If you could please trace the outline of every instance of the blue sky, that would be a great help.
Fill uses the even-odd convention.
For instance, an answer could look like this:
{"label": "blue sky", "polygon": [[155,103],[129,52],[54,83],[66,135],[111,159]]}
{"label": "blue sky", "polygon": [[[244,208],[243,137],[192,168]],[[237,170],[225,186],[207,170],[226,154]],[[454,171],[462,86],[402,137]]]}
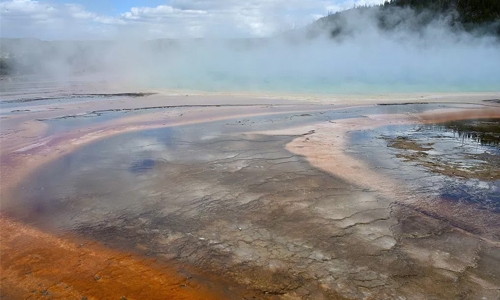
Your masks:
{"label": "blue sky", "polygon": [[347,9],[357,5],[381,4],[385,0],[142,0],[0,0],[0,37],[11,37],[37,38],[50,40],[59,39],[90,39],[135,37],[149,39],[155,38],[208,37],[256,37],[269,36],[278,32],[305,25],[331,12]]}
{"label": "blue sky", "polygon": [[77,0],[73,1],[61,0],[54,1],[47,1],[53,3],[62,4],[71,3],[83,5],[87,10],[102,14],[119,14],[124,13],[128,11],[133,7],[140,7],[144,6],[149,7],[156,7],[163,4],[168,4],[169,1],[161,0],[143,0],[141,1],[135,0]]}

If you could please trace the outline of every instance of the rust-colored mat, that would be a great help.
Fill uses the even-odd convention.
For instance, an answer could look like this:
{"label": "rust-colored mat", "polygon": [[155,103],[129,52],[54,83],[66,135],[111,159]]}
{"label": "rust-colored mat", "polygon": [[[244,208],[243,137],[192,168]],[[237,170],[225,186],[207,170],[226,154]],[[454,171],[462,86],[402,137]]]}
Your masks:
{"label": "rust-colored mat", "polygon": [[140,256],[109,249],[96,243],[90,243],[80,244],[58,237],[10,220],[4,217],[0,217],[1,290],[0,297],[7,299],[34,299],[38,298],[51,299],[196,299],[220,299],[221,296],[201,285],[188,280],[176,272],[173,268],[159,264],[150,259],[142,258]]}

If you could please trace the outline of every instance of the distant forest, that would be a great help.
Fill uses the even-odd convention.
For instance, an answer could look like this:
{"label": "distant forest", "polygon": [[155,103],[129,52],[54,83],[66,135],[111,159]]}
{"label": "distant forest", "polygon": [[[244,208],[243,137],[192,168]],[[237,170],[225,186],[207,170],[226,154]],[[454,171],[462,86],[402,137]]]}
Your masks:
{"label": "distant forest", "polygon": [[[292,41],[304,37],[312,38],[328,35],[334,40],[342,40],[363,31],[367,30],[367,26],[374,26],[383,32],[398,31],[408,36],[417,36],[436,25],[440,28],[450,28],[449,32],[461,34],[465,31],[477,36],[487,36],[496,37],[500,42],[500,0],[390,0],[381,5],[373,6],[362,6],[330,14],[305,27],[290,30],[279,35],[290,37]],[[103,50],[113,48],[113,41],[43,41],[36,39],[6,39],[0,38],[0,76],[16,74],[33,74],[45,69],[53,63],[65,61],[64,66],[78,71],[83,70],[87,71],[97,70],[102,67],[98,59]],[[259,45],[276,37],[267,38],[230,40],[231,47],[245,49]],[[161,51],[167,51],[176,47],[177,40],[162,39],[146,42],[144,46]],[[194,40],[193,43],[203,43],[203,40]]]}
{"label": "distant forest", "polygon": [[341,38],[349,35],[357,30],[350,20],[354,18],[359,18],[359,14],[365,14],[369,16],[375,17],[377,24],[380,29],[388,31],[403,28],[410,30],[417,31],[424,29],[430,24],[438,20],[447,22],[451,29],[460,32],[464,30],[472,33],[476,35],[495,35],[500,38],[500,0],[390,0],[378,6],[360,6],[344,11],[334,13],[320,19],[312,24],[308,28],[308,34],[313,37],[327,30],[332,38]]}
{"label": "distant forest", "polygon": [[430,10],[439,13],[444,13],[452,11],[456,11],[458,13],[458,17],[457,21],[465,25],[480,25],[490,23],[500,22],[500,0],[392,0],[384,4],[385,7],[393,6],[406,7],[410,7],[416,10]]}

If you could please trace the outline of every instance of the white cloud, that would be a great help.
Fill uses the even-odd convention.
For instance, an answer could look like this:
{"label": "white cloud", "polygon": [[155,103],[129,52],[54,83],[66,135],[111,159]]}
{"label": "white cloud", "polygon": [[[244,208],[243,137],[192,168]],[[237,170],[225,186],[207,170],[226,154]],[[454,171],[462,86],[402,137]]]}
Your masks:
{"label": "white cloud", "polygon": [[[245,2],[229,0],[176,0],[166,5],[154,7],[136,7],[115,16],[104,15],[89,11],[80,5],[49,5],[40,1],[0,1],[2,29],[14,36],[29,36],[79,39],[83,37],[115,37],[122,33],[127,39],[114,43],[60,43],[45,47],[39,43],[21,43],[13,53],[21,53],[25,65],[32,66],[41,74],[65,79],[71,74],[86,74],[114,80],[127,80],[150,87],[161,88],[209,90],[277,90],[304,92],[328,91],[338,93],[391,91],[396,92],[427,91],[497,91],[499,86],[500,62],[498,54],[498,42],[493,37],[477,37],[464,33],[452,32],[438,20],[416,33],[401,26],[399,30],[380,31],[374,13],[355,11],[347,14],[343,24],[346,34],[334,40],[323,38],[302,40],[300,35],[290,40],[277,38],[267,43],[226,43],[219,41],[188,41],[176,42],[174,47],[163,48],[171,43],[138,43],[129,37],[135,35],[141,38],[192,36],[260,36],[270,34],[289,24],[298,24],[312,20],[313,16],[324,15],[335,2],[320,0],[250,0]],[[412,12],[405,9],[393,12],[397,18],[411,18]],[[353,3],[362,4],[366,2],[344,1],[340,8],[350,8]]]}
{"label": "white cloud", "polygon": [[146,38],[173,37],[199,37],[204,36],[227,37],[267,36],[285,29],[302,26],[329,12],[350,8],[356,5],[369,5],[383,3],[383,0],[256,0],[172,0],[168,4],[155,7],[134,6],[128,11],[119,15],[104,15],[89,11],[83,5],[73,4],[56,5],[40,0],[10,0],[0,2],[1,35],[11,37],[36,37],[44,39],[85,38],[108,38],[116,35],[133,33]]}
{"label": "white cloud", "polygon": [[327,5],[327,9],[329,13],[333,13],[349,9],[354,7],[361,6],[370,6],[375,5],[382,4],[388,0],[347,0],[337,3],[333,3],[329,5]]}
{"label": "white cloud", "polygon": [[1,30],[0,35],[3,37],[30,37],[46,39],[71,39],[104,37],[110,33],[110,28],[106,28],[109,24],[114,26],[126,23],[119,19],[108,16],[103,16],[86,10],[84,6],[75,4],[53,5],[42,1],[24,0],[0,1],[0,14]]}
{"label": "white cloud", "polygon": [[148,7],[134,7],[128,12],[122,14],[122,17],[130,19],[142,19],[140,18],[149,19],[158,19],[172,17],[176,17],[190,15],[203,15],[208,12],[201,10],[185,10],[165,5],[161,5],[154,8]]}

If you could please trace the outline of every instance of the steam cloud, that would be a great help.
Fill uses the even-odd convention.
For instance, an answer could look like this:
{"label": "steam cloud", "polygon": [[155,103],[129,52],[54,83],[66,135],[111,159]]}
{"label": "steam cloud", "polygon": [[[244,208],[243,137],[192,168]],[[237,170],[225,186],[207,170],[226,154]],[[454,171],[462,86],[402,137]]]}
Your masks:
{"label": "steam cloud", "polygon": [[392,9],[387,20],[406,20],[391,30],[381,29],[377,16],[378,8],[347,11],[335,22],[319,22],[307,27],[266,38],[252,39],[222,39],[130,40],[66,42],[43,42],[35,40],[2,40],[2,49],[15,55],[17,72],[41,74],[63,79],[69,76],[98,75],[111,80],[127,80],[149,87],[191,89],[218,91],[236,90],[241,91],[280,91],[314,93],[354,93],[437,91],[500,91],[500,44],[497,37],[490,35],[480,35],[450,28],[445,16],[423,25],[418,25],[418,15],[407,9]]}

